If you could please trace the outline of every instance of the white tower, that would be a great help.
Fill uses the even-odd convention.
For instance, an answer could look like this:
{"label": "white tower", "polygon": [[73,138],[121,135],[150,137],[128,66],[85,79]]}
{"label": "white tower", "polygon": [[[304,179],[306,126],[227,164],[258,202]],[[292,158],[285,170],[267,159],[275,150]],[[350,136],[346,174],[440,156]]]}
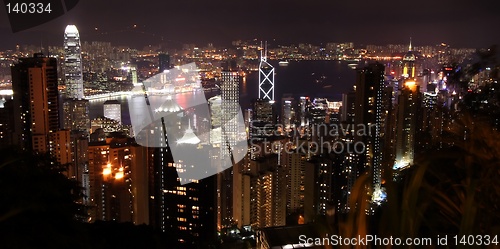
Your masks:
{"label": "white tower", "polygon": [[232,156],[232,150],[236,147],[238,140],[238,115],[240,110],[239,101],[239,96],[240,92],[239,85],[240,80],[239,75],[235,68],[228,66],[221,74],[222,81],[221,88],[221,109],[222,113],[221,120],[222,134],[221,143],[221,160],[230,159]]}
{"label": "white tower", "polygon": [[[267,41],[264,48],[261,48],[261,57],[259,68],[259,93],[258,97],[265,100],[274,101],[274,71],[275,73],[274,67],[267,62]],[[264,49],[264,54],[262,51]]]}
{"label": "white tower", "polygon": [[83,99],[84,97],[83,84],[82,69],[81,46],[79,34],[77,27],[74,25],[68,25],[65,30],[64,39],[65,59],[64,68],[66,91],[67,98],[72,99]]}

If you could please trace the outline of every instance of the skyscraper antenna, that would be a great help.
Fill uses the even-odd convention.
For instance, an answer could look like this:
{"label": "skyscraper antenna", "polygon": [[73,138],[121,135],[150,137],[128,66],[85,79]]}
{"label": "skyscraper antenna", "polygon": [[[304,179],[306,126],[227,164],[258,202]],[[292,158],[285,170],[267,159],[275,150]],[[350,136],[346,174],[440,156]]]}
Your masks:
{"label": "skyscraper antenna", "polygon": [[264,50],[264,46],[262,45],[262,41],[260,41],[260,60],[262,61],[264,57],[262,54],[262,50]]}
{"label": "skyscraper antenna", "polygon": [[265,41],[265,46],[264,57],[267,62],[267,41]]}

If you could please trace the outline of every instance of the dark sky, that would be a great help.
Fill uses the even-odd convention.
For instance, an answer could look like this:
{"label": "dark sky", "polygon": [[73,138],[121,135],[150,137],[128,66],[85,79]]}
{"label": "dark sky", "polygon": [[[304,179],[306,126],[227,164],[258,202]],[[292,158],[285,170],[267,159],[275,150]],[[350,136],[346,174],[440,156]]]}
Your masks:
{"label": "dark sky", "polygon": [[[13,34],[10,29],[5,9],[0,9],[0,49],[11,48],[16,44],[39,44],[62,45],[64,28],[68,24],[75,24],[79,28],[82,41],[105,40],[117,45],[127,45],[138,47],[149,44],[159,44],[162,37],[174,46],[183,43],[205,44],[211,42],[220,45],[229,44],[232,40],[255,38],[269,40],[276,39],[287,43],[307,42],[352,41],[359,44],[407,43],[411,35],[415,45],[433,45],[444,41],[455,47],[484,47],[500,43],[500,1],[494,0],[459,1],[447,0],[424,0],[420,1],[386,0],[353,1],[349,0],[265,0],[140,0],[81,0],[75,8],[59,18],[34,28]],[[138,28],[131,28],[135,23]]]}

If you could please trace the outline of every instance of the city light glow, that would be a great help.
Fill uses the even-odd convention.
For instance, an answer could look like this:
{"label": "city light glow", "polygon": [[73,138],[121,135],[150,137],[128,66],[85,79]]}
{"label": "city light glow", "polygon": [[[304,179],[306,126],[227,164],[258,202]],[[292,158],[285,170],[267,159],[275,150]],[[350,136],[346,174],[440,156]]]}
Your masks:
{"label": "city light glow", "polygon": [[122,172],[117,172],[115,175],[115,179],[118,180],[125,178],[124,177],[124,173]]}

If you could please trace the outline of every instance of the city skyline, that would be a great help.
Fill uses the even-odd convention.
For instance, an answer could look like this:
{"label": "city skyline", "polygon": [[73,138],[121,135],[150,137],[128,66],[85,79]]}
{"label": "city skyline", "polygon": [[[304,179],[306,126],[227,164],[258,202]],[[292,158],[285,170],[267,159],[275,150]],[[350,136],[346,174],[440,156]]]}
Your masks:
{"label": "city skyline", "polygon": [[[0,246],[32,244],[49,245],[53,248],[98,248],[113,244],[113,248],[143,247],[152,248],[220,249],[325,248],[339,235],[347,248],[359,247],[362,236],[380,236],[383,244],[369,243],[366,247],[419,245],[462,245],[499,245],[500,209],[499,166],[500,158],[500,51],[496,43],[500,35],[491,35],[497,22],[493,4],[411,2],[320,3],[276,0],[272,2],[188,1],[171,3],[152,1],[144,3],[87,0],[53,22],[8,36],[0,45],[0,199],[6,200],[0,206]],[[67,7],[79,0],[57,0]],[[44,34],[38,46],[34,34],[38,31]],[[465,33],[468,37],[457,44],[442,42],[459,40]],[[4,50],[10,39],[19,44]]]}
{"label": "city skyline", "polygon": [[[444,42],[463,47],[485,47],[500,42],[500,35],[492,31],[500,21],[500,16],[494,11],[500,7],[498,2],[491,2],[471,5],[463,2],[433,2],[428,0],[412,3],[391,1],[380,4],[367,2],[360,7],[356,4],[347,2],[325,3],[315,1],[306,3],[278,1],[270,3],[258,2],[247,3],[243,2],[229,3],[222,0],[207,2],[158,2],[142,5],[111,1],[101,2],[92,0],[81,2],[73,9],[57,19],[28,30],[13,34],[5,11],[0,11],[0,35],[5,38],[0,41],[0,48],[6,49],[20,43],[25,43],[57,45],[61,42],[56,31],[71,23],[78,26],[83,40],[97,40],[110,41],[121,45],[142,46],[164,42],[170,43],[174,46],[184,43],[200,42],[205,43],[228,44],[231,40],[246,39],[273,40],[291,42],[338,42],[347,40],[362,44],[405,43],[409,37],[413,37],[420,44],[437,44]],[[156,16],[165,16],[167,21],[158,21]],[[366,29],[366,25],[376,25],[378,28]],[[226,21],[228,16],[234,17],[230,23]],[[229,34],[226,30],[233,30]]]}

